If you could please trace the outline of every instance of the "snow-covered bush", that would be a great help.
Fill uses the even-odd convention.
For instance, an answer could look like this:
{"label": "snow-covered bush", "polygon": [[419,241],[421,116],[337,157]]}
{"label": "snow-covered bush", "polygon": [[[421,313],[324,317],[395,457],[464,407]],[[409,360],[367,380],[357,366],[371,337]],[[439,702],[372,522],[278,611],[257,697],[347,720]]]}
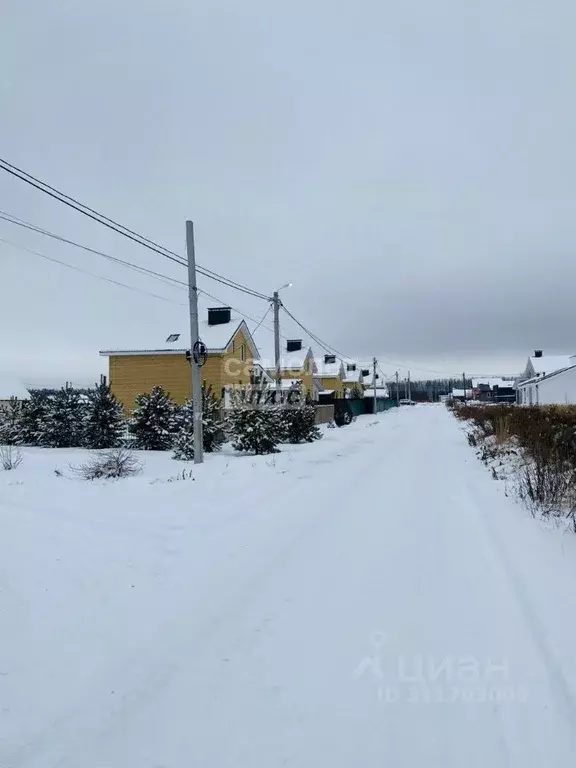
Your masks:
{"label": "snow-covered bush", "polygon": [[139,394],[136,398],[136,407],[129,422],[129,431],[133,438],[134,447],[145,450],[168,450],[172,446],[177,425],[175,404],[168,394],[160,387],[154,387],[150,393]]}
{"label": "snow-covered bush", "polygon": [[214,452],[220,450],[226,439],[221,413],[222,402],[209,389],[203,392],[203,446],[205,452]]}
{"label": "snow-covered bush", "polygon": [[12,396],[6,405],[0,406],[0,444],[13,445],[18,445],[23,443],[23,418],[24,402]]}
{"label": "snow-covered bush", "polygon": [[86,396],[75,389],[69,388],[63,388],[47,399],[43,425],[42,444],[54,448],[77,447],[83,446],[86,411]]}
{"label": "snow-covered bush", "polygon": [[82,465],[70,467],[74,473],[87,480],[104,479],[116,479],[123,478],[138,474],[142,471],[142,465],[133,452],[125,448],[121,447],[109,450],[104,453],[95,455]]}
{"label": "snow-covered bush", "polygon": [[245,405],[231,410],[227,417],[229,431],[231,436],[234,449],[238,451],[250,452],[259,455],[279,452],[277,446],[280,441],[278,418],[275,407],[252,408]]}
{"label": "snow-covered bush", "polygon": [[84,427],[84,445],[89,448],[98,449],[112,448],[118,446],[124,427],[124,419],[122,405],[112,393],[109,384],[101,383],[86,393],[86,409]]}
{"label": "snow-covered bush", "polygon": [[22,463],[23,458],[19,449],[11,445],[0,446],[0,463],[3,469],[7,471],[15,469]]}
{"label": "snow-covered bush", "polygon": [[[214,396],[210,390],[202,390],[202,405],[203,413],[202,418],[203,448],[206,453],[218,451],[225,441],[225,435],[220,415],[221,402]],[[194,459],[194,435],[193,402],[190,398],[177,412],[177,430],[174,440],[174,454],[173,458],[188,461]]]}
{"label": "snow-covered bush", "polygon": [[285,442],[292,443],[312,442],[322,437],[322,433],[315,423],[316,415],[316,410],[313,404],[304,403],[297,407],[287,407],[281,411],[280,418],[282,429],[282,437]]}
{"label": "snow-covered bush", "polygon": [[227,430],[235,450],[254,453],[258,455],[278,452],[277,444],[282,440],[282,428],[280,416],[280,407],[262,404],[261,390],[249,387],[233,392],[232,399],[232,409],[227,413],[226,420]]}
{"label": "snow-covered bush", "polygon": [[46,434],[47,420],[50,409],[50,394],[45,390],[30,390],[30,398],[23,406],[21,425],[21,444],[37,446],[44,446],[48,445]]}
{"label": "snow-covered bush", "polygon": [[192,401],[189,400],[179,409],[177,417],[177,431],[174,438],[173,445],[174,452],[172,457],[177,460],[190,461],[194,459],[194,437],[193,408]]}

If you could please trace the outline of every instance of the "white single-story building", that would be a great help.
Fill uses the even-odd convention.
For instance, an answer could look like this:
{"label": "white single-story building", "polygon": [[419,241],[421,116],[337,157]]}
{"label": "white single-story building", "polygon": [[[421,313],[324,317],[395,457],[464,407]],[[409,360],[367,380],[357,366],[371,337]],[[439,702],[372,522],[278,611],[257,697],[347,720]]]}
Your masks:
{"label": "white single-story building", "polygon": [[452,399],[465,400],[463,399],[469,400],[473,400],[473,389],[461,389],[453,388],[452,390],[451,397]]}
{"label": "white single-story building", "polygon": [[552,373],[533,377],[517,384],[517,402],[522,405],[571,405],[576,404],[576,363],[570,366]]}

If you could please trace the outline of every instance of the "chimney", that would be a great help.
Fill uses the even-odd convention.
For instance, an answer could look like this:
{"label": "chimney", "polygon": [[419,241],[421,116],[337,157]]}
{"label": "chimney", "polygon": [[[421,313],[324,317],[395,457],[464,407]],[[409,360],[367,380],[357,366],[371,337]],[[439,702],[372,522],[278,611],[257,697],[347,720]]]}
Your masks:
{"label": "chimney", "polygon": [[229,323],[231,320],[231,307],[218,307],[216,308],[208,308],[208,325],[212,326]]}
{"label": "chimney", "polygon": [[356,364],[347,364],[347,371],[356,371]]}
{"label": "chimney", "polygon": [[534,357],[537,358],[542,358],[543,354],[543,351],[540,349],[538,349],[534,351]]}
{"label": "chimney", "polygon": [[369,376],[370,374],[370,370],[368,369],[362,369],[362,376]]}
{"label": "chimney", "polygon": [[302,340],[290,339],[287,340],[286,351],[289,352],[294,352],[302,350]]}
{"label": "chimney", "polygon": [[325,364],[334,364],[336,361],[336,357],[335,355],[331,355],[325,354],[324,359]]}

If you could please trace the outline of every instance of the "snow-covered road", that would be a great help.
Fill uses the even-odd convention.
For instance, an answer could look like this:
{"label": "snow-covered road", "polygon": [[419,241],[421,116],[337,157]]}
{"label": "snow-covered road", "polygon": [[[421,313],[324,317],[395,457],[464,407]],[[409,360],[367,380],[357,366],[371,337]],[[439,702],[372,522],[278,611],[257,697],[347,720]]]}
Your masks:
{"label": "snow-covered road", "polygon": [[150,477],[99,486],[53,477],[45,488],[29,473],[21,484],[0,484],[0,767],[5,768],[182,768],[199,767],[238,768],[386,766],[569,768],[576,756],[576,537],[545,528],[511,500],[477,460],[452,416],[443,407],[424,406],[363,418],[346,429],[327,431],[325,440],[264,459],[211,457],[195,481],[150,484]]}

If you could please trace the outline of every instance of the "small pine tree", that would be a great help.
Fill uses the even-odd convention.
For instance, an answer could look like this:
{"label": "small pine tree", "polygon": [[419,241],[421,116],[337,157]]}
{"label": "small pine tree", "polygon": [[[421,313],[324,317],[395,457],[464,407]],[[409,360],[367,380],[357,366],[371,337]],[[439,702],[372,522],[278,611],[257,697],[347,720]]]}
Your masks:
{"label": "small pine tree", "polygon": [[77,390],[72,388],[63,388],[48,398],[44,427],[43,444],[54,448],[77,447],[83,445],[86,411],[86,397]]}
{"label": "small pine tree", "polygon": [[278,452],[277,446],[281,439],[282,431],[279,415],[280,411],[279,407],[259,404],[261,398],[253,397],[254,393],[248,388],[233,393],[232,402],[232,408],[227,415],[227,427],[235,450],[255,453],[256,455],[273,453]]}
{"label": "small pine tree", "polygon": [[173,443],[174,452],[173,458],[179,460],[190,461],[194,459],[194,431],[193,408],[193,402],[190,398],[186,403],[177,410],[176,417],[177,427]]}
{"label": "small pine tree", "polygon": [[135,447],[144,450],[168,450],[172,445],[177,425],[176,410],[174,402],[162,387],[154,387],[150,393],[141,393],[136,398],[136,407],[129,422],[129,430],[134,439]]}
{"label": "small pine tree", "polygon": [[29,390],[30,394],[30,399],[23,404],[21,428],[21,440],[22,444],[35,446],[46,446],[49,444],[47,436],[47,423],[51,407],[51,398],[47,391],[43,390]]}
{"label": "small pine tree", "polygon": [[355,383],[349,392],[349,398],[352,399],[360,399],[364,396],[362,390],[359,385]]}
{"label": "small pine tree", "polygon": [[22,444],[24,435],[23,420],[24,402],[12,396],[6,405],[0,407],[0,444],[10,445],[10,446]]}
{"label": "small pine tree", "polygon": [[220,417],[221,401],[208,388],[207,392],[203,390],[203,445],[205,453],[219,451],[225,441],[225,435],[222,422]]}
{"label": "small pine tree", "polygon": [[316,410],[314,405],[305,402],[296,407],[284,409],[281,414],[281,418],[283,430],[283,439],[289,443],[293,443],[312,442],[322,437],[322,433],[315,423],[316,415]]}
{"label": "small pine tree", "polygon": [[112,392],[109,385],[105,383],[100,383],[86,393],[87,398],[84,437],[84,445],[89,448],[96,449],[112,448],[118,446],[124,427],[124,420],[122,404],[116,398]]}
{"label": "small pine tree", "polygon": [[[212,394],[211,390],[202,390],[203,415],[202,426],[204,451],[208,453],[218,451],[226,440],[219,412],[222,403]],[[174,442],[174,458],[189,461],[194,458],[194,433],[193,402],[190,398],[178,411],[177,418],[178,427]]]}
{"label": "small pine tree", "polygon": [[189,461],[193,461],[195,453],[194,448],[194,438],[193,429],[183,428],[181,427],[175,437],[173,444],[173,458],[178,460]]}

